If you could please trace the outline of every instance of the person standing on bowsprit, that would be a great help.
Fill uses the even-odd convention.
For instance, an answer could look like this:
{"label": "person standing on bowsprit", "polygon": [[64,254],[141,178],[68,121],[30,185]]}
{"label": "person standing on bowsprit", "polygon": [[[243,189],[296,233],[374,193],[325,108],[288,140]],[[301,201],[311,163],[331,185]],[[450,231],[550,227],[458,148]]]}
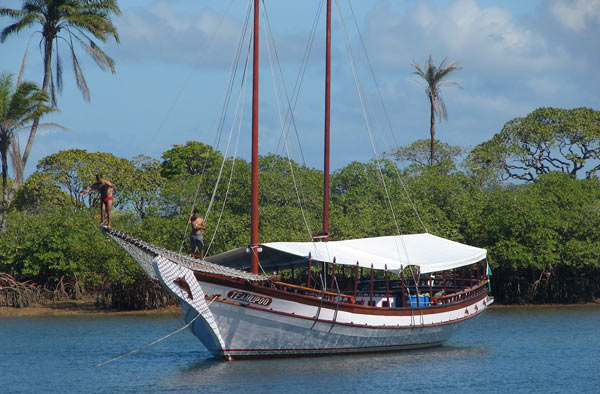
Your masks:
{"label": "person standing on bowsprit", "polygon": [[113,203],[113,199],[114,185],[109,181],[103,178],[101,174],[97,174],[95,183],[87,189],[81,192],[80,195],[82,196],[92,191],[98,191],[100,194],[100,196],[101,225],[104,224],[105,216],[106,213],[108,222],[107,227],[111,229],[111,224],[112,218],[111,211]]}

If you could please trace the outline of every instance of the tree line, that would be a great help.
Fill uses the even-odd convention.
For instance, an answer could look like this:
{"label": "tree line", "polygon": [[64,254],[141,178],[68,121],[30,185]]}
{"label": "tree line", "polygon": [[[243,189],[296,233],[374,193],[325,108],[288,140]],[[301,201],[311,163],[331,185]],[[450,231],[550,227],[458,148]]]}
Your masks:
{"label": "tree line", "polygon": [[[10,207],[3,215],[0,242],[0,270],[21,281],[31,281],[48,288],[67,285],[72,294],[84,292],[116,292],[131,299],[128,305],[140,305],[140,301],[122,290],[129,285],[135,293],[146,284],[144,274],[128,255],[98,230],[99,219],[97,194],[81,199],[78,193],[94,181],[95,173],[101,173],[116,185],[113,227],[154,244],[173,250],[187,252],[186,221],[193,206],[208,213],[205,240],[208,255],[249,244],[249,162],[224,158],[221,153],[202,143],[191,141],[184,145],[176,145],[162,154],[162,161],[142,156],[129,160],[106,153],[90,153],[84,150],[67,150],[46,157],[38,163],[37,169],[18,190]],[[440,236],[487,249],[493,273],[491,290],[499,303],[556,303],[592,301],[600,296],[600,198],[600,182],[597,177],[579,179],[569,174],[555,171],[540,175],[535,182],[482,187],[481,181],[466,169],[459,169],[450,162],[401,168],[390,159],[380,164],[353,162],[333,173],[331,179],[331,240],[356,238],[427,231]],[[260,210],[261,242],[280,241],[306,241],[321,228],[321,172],[276,155],[260,157],[261,183]],[[388,186],[389,200],[382,187],[383,181]],[[224,175],[214,191],[220,171]],[[396,215],[390,215],[390,202]],[[294,179],[300,192],[295,192]]]}
{"label": "tree line", "polygon": [[[164,302],[125,253],[102,236],[97,229],[97,196],[81,197],[78,193],[93,182],[94,174],[101,173],[117,185],[114,226],[157,245],[178,251],[185,242],[184,225],[193,204],[208,211],[207,247],[209,255],[248,243],[249,163],[222,157],[221,152],[195,141],[165,151],[160,160],[139,156],[129,160],[106,153],[90,153],[84,150],[61,151],[39,161],[36,172],[25,180],[24,171],[42,116],[57,110],[57,96],[62,86],[62,65],[56,43],[66,43],[77,85],[86,101],[91,96],[74,44],[90,55],[101,69],[115,73],[115,63],[98,45],[110,38],[120,41],[112,18],[121,14],[116,0],[78,1],[23,0],[20,9],[0,8],[0,14],[13,20],[0,31],[0,42],[31,27],[38,29],[43,65],[41,89],[34,83],[4,73],[0,78],[0,155],[2,166],[2,203],[0,207],[0,272],[5,272],[1,283],[15,283],[35,294],[34,282],[50,290],[53,298],[59,293],[78,298],[83,291],[103,291],[111,305],[141,307]],[[424,67],[414,61],[415,74],[424,82],[430,106],[430,138],[396,149],[383,164],[352,162],[332,174],[330,239],[342,239],[424,231],[488,249],[493,272],[492,289],[499,303],[583,302],[598,298],[598,178],[600,146],[600,112],[589,108],[539,108],[524,117],[511,120],[491,139],[471,149],[449,146],[435,138],[435,119],[448,117],[440,88],[459,84],[446,79],[461,66],[445,59],[437,67],[430,56]],[[320,188],[322,173],[274,155],[261,157],[261,241],[306,240],[321,227]],[[16,139],[16,132],[27,127],[30,133],[22,153]],[[220,173],[228,180],[212,193]],[[8,177],[9,158],[15,177]],[[389,199],[381,187],[384,182],[389,188]],[[154,301],[144,304],[140,299],[151,297]],[[289,182],[296,180],[299,194]],[[390,204],[396,215],[388,214]],[[392,158],[404,164],[401,168]]]}

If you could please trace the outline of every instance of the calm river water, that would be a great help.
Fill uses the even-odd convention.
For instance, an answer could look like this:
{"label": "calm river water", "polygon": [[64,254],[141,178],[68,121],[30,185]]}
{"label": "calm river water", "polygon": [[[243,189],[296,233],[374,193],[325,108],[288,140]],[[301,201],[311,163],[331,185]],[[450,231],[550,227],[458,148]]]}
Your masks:
{"label": "calm river water", "polygon": [[146,349],[101,367],[98,364],[147,344],[183,326],[181,315],[86,315],[74,317],[0,317],[0,392],[7,393],[330,393],[600,393],[600,306],[578,306],[573,307],[493,307],[483,315],[464,325],[447,345],[432,349],[388,354],[336,357],[254,361],[222,362],[212,359],[200,343],[186,329]]}

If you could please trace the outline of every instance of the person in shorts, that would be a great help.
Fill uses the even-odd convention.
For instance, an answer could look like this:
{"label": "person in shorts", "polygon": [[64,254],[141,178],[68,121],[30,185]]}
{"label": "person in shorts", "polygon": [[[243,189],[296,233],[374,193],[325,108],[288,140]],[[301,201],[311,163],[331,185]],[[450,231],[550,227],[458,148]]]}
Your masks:
{"label": "person in shorts", "polygon": [[80,192],[81,197],[82,196],[92,191],[97,191],[100,195],[100,208],[101,218],[100,216],[101,225],[103,225],[105,220],[105,213],[108,221],[107,227],[110,228],[112,219],[111,211],[113,203],[113,198],[114,186],[111,182],[106,179],[102,178],[102,174],[97,174],[95,183],[84,191]]}
{"label": "person in shorts", "polygon": [[193,212],[188,221],[188,224],[191,225],[190,244],[190,253],[193,258],[199,258],[200,260],[204,259],[204,253],[203,232],[206,228],[206,223],[204,219],[200,217],[198,209],[194,209]]}

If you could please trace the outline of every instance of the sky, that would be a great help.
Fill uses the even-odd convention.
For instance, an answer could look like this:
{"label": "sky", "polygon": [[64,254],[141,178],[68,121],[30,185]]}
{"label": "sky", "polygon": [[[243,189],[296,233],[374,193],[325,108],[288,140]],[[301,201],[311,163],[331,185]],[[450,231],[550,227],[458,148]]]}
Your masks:
{"label": "sky", "polygon": [[[600,0],[377,0],[339,0],[333,4],[331,126],[332,142],[331,167],[338,170],[354,160],[364,162],[419,139],[429,138],[429,105],[424,86],[414,74],[413,61],[424,64],[430,54],[438,65],[442,60],[457,61],[463,67],[448,78],[462,87],[447,86],[441,89],[449,117],[436,123],[436,137],[444,143],[471,148],[492,138],[507,122],[541,107],[575,108],[590,107],[600,111],[600,52],[596,37],[600,37]],[[58,99],[59,112],[43,120],[60,124],[67,129],[46,129],[38,133],[25,174],[32,174],[39,159],[66,149],[84,149],[90,152],[106,152],[129,159],[139,154],[158,158],[174,145],[197,140],[248,160],[250,155],[249,83],[240,95],[240,77],[235,81],[225,118],[222,114],[227,95],[231,66],[248,7],[248,0],[120,0],[122,15],[114,19],[120,38],[120,44],[110,39],[100,47],[116,61],[116,74],[101,71],[79,47],[78,54],[91,94],[91,103],[85,102],[75,85],[68,52],[62,52],[64,89]],[[288,148],[292,159],[318,169],[323,163],[324,17],[320,17],[297,99],[291,97],[320,0],[264,0],[269,33],[274,39],[276,52],[286,91],[281,83],[274,88],[265,31],[261,27],[260,154],[287,154],[281,139],[281,118],[285,118],[287,103],[293,101],[296,131],[289,131]],[[18,73],[27,43],[31,39],[24,78],[41,84],[43,77],[38,29],[33,28],[9,37],[0,46],[0,73]],[[20,0],[0,0],[0,7],[20,8]],[[9,18],[0,18],[0,29],[10,24]],[[356,66],[356,82],[350,58]]]}

